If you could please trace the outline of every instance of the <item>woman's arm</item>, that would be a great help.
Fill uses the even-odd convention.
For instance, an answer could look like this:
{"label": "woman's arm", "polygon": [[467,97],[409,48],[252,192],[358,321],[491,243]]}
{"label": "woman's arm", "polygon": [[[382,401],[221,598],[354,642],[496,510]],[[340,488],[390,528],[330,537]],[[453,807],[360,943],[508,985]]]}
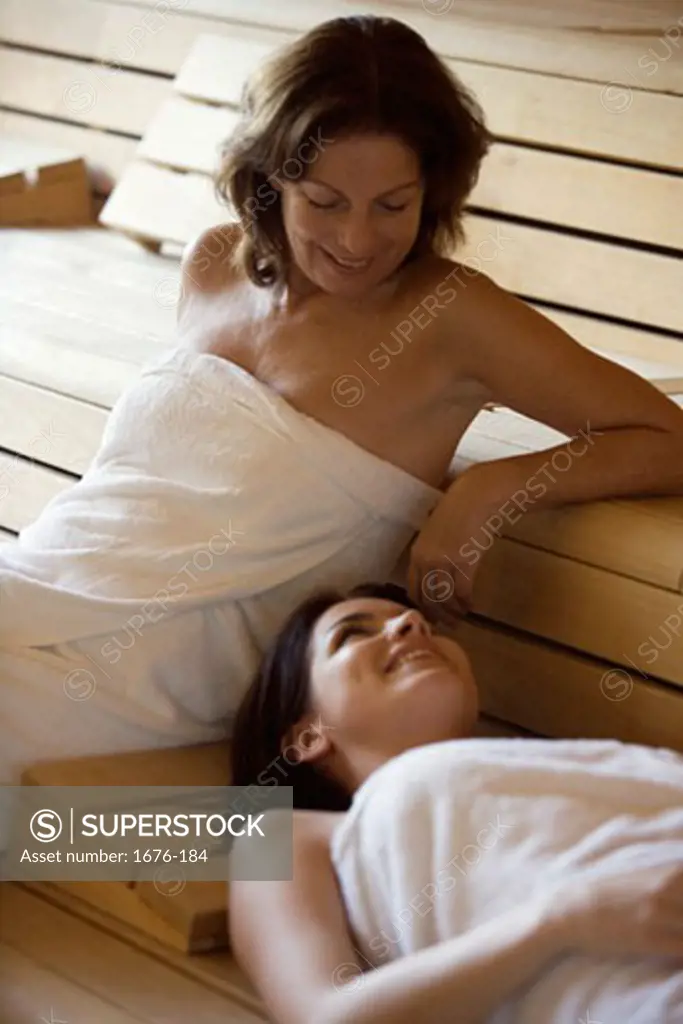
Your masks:
{"label": "woman's arm", "polygon": [[556,926],[540,903],[518,908],[468,933],[365,973],[351,941],[330,855],[327,835],[300,826],[295,814],[293,882],[232,882],[230,893],[230,937],[235,956],[256,983],[277,1024],[413,1024],[417,1020],[426,1024],[441,1024],[446,1019],[468,1024],[483,1020],[519,986],[529,981],[548,961],[563,950],[560,927]]}
{"label": "woman's arm", "polygon": [[[620,496],[683,494],[683,411],[648,381],[583,347],[555,324],[482,274],[471,275],[443,316],[443,341],[454,382],[466,379],[482,385],[486,398],[548,425],[571,439],[552,448],[474,463],[457,476],[436,505],[411,549],[408,573],[408,592],[429,619],[456,628],[461,614],[472,608],[474,582],[482,552],[488,549],[491,536],[518,522],[525,512]],[[450,595],[432,600],[426,582],[437,579],[449,585]]]}
{"label": "woman's arm", "polygon": [[545,488],[536,487],[530,503],[537,509],[568,503],[628,495],[683,494],[683,411],[649,382],[581,345],[550,320],[496,284],[484,274],[471,277],[455,303],[450,306],[448,330],[459,342],[453,348],[454,371],[477,380],[485,386],[491,399],[560,431],[575,441],[550,449],[480,464],[472,468],[494,506],[530,488],[529,480],[545,482]]}
{"label": "woman's arm", "polygon": [[442,1024],[446,1021],[458,1020],[458,1024],[479,1024],[515,994],[515,990],[531,981],[548,962],[565,950],[561,929],[555,927],[539,903],[514,908],[465,934],[440,943],[363,975],[360,985],[339,988],[328,1001],[324,1024],[415,1024]]}

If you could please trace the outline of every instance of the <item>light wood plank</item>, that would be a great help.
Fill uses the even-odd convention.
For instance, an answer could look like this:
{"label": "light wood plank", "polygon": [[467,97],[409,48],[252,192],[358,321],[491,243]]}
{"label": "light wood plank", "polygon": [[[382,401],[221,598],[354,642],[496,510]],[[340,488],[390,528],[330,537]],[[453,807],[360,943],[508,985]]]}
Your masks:
{"label": "light wood plank", "polygon": [[[683,218],[672,217],[671,211],[683,208],[683,177],[679,177],[514,146],[498,144],[494,146],[483,163],[480,178],[468,201],[472,206],[605,235],[683,250]],[[683,118],[683,103],[678,117]],[[683,145],[680,158],[683,164]]]}
{"label": "light wood plank", "polygon": [[0,109],[0,133],[10,133],[33,140],[66,147],[80,155],[86,160],[94,192],[108,193],[126,165],[133,159],[136,147],[135,140],[92,128],[52,121],[40,116],[33,116]]}
{"label": "light wood plank", "polygon": [[[232,958],[217,953],[220,963],[232,970],[221,990],[210,976],[206,983],[194,976],[194,966],[187,957],[173,953],[129,929],[121,928],[122,939],[63,910],[54,901],[60,897],[37,896],[22,885],[5,886],[2,918],[0,922],[0,937],[18,952],[75,985],[86,983],[89,993],[116,1004],[121,1010],[150,1023],[162,1020],[167,1024],[186,1024],[189,1015],[198,1024],[254,1024],[264,1018],[258,1013],[258,1004],[245,987],[240,989]],[[59,901],[74,909],[76,901],[72,898]],[[89,920],[99,920],[94,912]],[[99,915],[100,923],[107,920]]]}
{"label": "light wood plank", "polygon": [[[23,0],[4,0],[0,7],[0,40],[16,45],[46,50],[56,53],[116,63],[122,66],[175,75],[190,51],[197,35],[205,31],[228,36],[234,33],[236,26],[219,12],[218,17],[189,15],[186,3],[166,6],[155,0],[151,12],[143,7],[104,0],[31,0],[30,6]],[[256,39],[277,45],[294,37],[294,30],[276,30],[265,23],[254,29],[244,25],[239,26],[240,37],[251,35]]]}
{"label": "light wood plank", "polygon": [[108,415],[104,409],[31,385],[5,377],[0,377],[0,447],[47,465],[79,475],[84,473],[96,452]]}
{"label": "light wood plank", "polygon": [[[631,88],[683,94],[683,63],[674,59],[663,59],[667,52],[662,48],[656,63],[649,51],[661,36],[658,32],[651,35],[583,31],[509,25],[497,18],[495,32],[489,23],[454,15],[436,17],[426,12],[421,4],[413,3],[412,7],[375,0],[365,0],[362,12],[399,17],[421,34],[435,51],[445,56],[545,73],[574,79],[579,78],[604,83],[621,83]],[[279,0],[262,0],[245,8],[242,0],[188,0],[183,13],[238,22],[241,32],[246,25],[302,32],[322,21],[345,14],[358,14],[356,0],[289,0],[285,5]],[[158,0],[123,0],[127,3],[152,7]]]}
{"label": "light wood plank", "polygon": [[[474,611],[490,620],[622,665],[632,662],[641,672],[683,686],[683,662],[680,656],[681,641],[674,637],[668,648],[651,653],[655,638],[665,645],[668,631],[683,630],[683,595],[624,577],[503,538],[491,545],[491,536],[481,531],[469,541],[468,557],[478,556],[474,595]],[[672,561],[681,566],[680,550],[672,553]]]}
{"label": "light wood plank", "polygon": [[128,167],[100,214],[100,224],[126,232],[131,236],[186,244],[207,228],[219,223],[235,219],[230,210],[220,205],[214,193],[211,179],[206,175],[178,173],[137,160]]}
{"label": "light wood plank", "polygon": [[[125,940],[129,945],[161,958],[167,965],[247,1008],[259,1017],[265,1013],[262,1002],[247,975],[238,967],[229,951],[225,950],[205,953],[201,956],[188,957],[170,948],[162,948],[148,936],[130,927],[117,925],[115,934]],[[83,920],[109,928],[112,920],[95,908],[75,899],[71,892],[65,893],[61,888],[45,883],[32,883],[25,888],[44,896],[57,906],[62,907]]]}
{"label": "light wood plank", "polygon": [[[457,257],[490,274],[504,288],[533,300],[549,302],[676,330],[683,328],[683,290],[680,286],[680,261],[675,258],[510,223],[501,224],[488,216],[469,216],[466,221],[468,241]],[[231,211],[217,201],[208,176],[175,173],[165,168],[139,162],[129,167],[99,216],[102,223],[136,235],[185,243],[212,225],[232,219]],[[467,287],[467,274],[460,275],[459,287]]]}
{"label": "light wood plank", "polygon": [[[676,127],[680,121],[680,107],[676,97],[634,90],[622,98],[597,84],[536,75],[530,72],[448,60],[448,66],[474,94],[482,106],[490,129],[504,141],[520,141],[564,148],[577,153],[602,155],[655,167],[680,169],[683,165],[683,151],[677,140]],[[175,90],[186,97],[234,106],[238,104],[242,87],[248,73],[273,49],[235,35],[230,38],[201,34],[174,82]],[[618,188],[625,188],[617,174]]]}
{"label": "light wood plank", "polygon": [[[574,0],[571,6],[558,6],[555,0],[451,0],[445,13],[445,19],[463,17],[480,20],[492,25],[504,24],[572,29],[588,32],[642,32],[649,30],[654,34],[663,31],[682,14],[677,0],[648,0],[648,4],[644,5],[626,0]],[[409,11],[419,9],[418,0],[392,0],[395,7]]]}
{"label": "light wood plank", "polygon": [[[30,256],[8,248],[0,257],[0,296],[8,305],[0,314],[0,322],[12,328],[13,318],[10,306],[36,310],[34,324],[42,324],[49,334],[54,329],[50,319],[53,314],[58,322],[66,317],[82,322],[75,333],[91,333],[90,348],[96,352],[100,345],[99,329],[102,324],[103,342],[116,331],[120,337],[120,357],[138,361],[150,344],[159,348],[172,334],[175,328],[177,294],[173,292],[178,272],[176,263],[156,268],[146,275],[142,266],[137,279],[135,265],[102,260],[89,263],[88,252],[65,254],[61,265],[53,264],[49,255],[42,262],[38,254]],[[30,326],[30,319],[17,322],[17,326]],[[84,267],[79,274],[79,263]]]}
{"label": "light wood plank", "polygon": [[0,47],[0,94],[3,104],[23,112],[55,117],[82,124],[141,135],[151,117],[171,90],[168,80],[136,72],[80,62],[63,58]]}
{"label": "light wood plank", "polygon": [[239,113],[231,108],[193,101],[179,95],[170,97],[165,101],[152,119],[138,148],[137,158],[163,164],[173,168],[211,174],[219,167],[219,145],[230,135],[239,119]]}
{"label": "light wood plank", "polygon": [[[465,222],[469,241],[458,256],[461,260],[469,256],[501,285],[511,291],[534,300],[548,301],[585,311],[618,317],[646,326],[651,325],[679,332],[683,327],[683,290],[680,286],[680,259],[515,224],[497,224],[493,218],[473,215]],[[499,242],[499,250],[492,248]],[[488,254],[498,251],[493,258]]]}
{"label": "light wood plank", "polygon": [[36,520],[53,496],[65,490],[75,482],[73,477],[57,471],[35,466],[19,456],[0,453],[0,526],[17,532]]}
{"label": "light wood plank", "polygon": [[680,119],[680,101],[677,97],[550,77],[541,77],[526,72],[451,61],[450,66],[475,95],[482,106],[490,129],[502,139],[532,142],[561,147],[577,153],[602,155],[655,167],[681,168],[681,148],[670,134]]}
{"label": "light wood plank", "polygon": [[174,89],[182,95],[211,102],[238,106],[243,86],[247,78],[273,51],[273,47],[250,39],[242,39],[237,33],[228,38],[212,34],[201,34],[175,78]]}
{"label": "light wood plank", "polygon": [[6,259],[9,252],[13,260],[32,261],[43,264],[58,265],[65,262],[84,271],[91,263],[94,273],[98,272],[100,263],[106,263],[106,270],[115,274],[117,279],[122,277],[133,286],[144,289],[150,283],[155,284],[166,267],[174,266],[174,261],[170,261],[150,251],[125,235],[96,226],[66,230],[60,229],[40,228],[28,232],[11,228],[0,229],[0,258]]}
{"label": "light wood plank", "polygon": [[87,989],[87,979],[82,979],[77,983],[70,982],[4,943],[0,948],[0,1007],[3,1011],[2,1020],[17,1024],[33,1024],[41,1020],[62,1020],[66,1021],[89,1020],[104,1024],[144,1024],[145,1018],[130,1015],[111,1001],[91,994]]}
{"label": "light wood plank", "polygon": [[625,742],[668,747],[683,753],[683,698],[676,688],[644,680],[630,665],[627,672],[615,665],[594,660],[479,621],[463,621],[454,634],[471,658],[479,689],[482,710],[533,732],[559,738],[616,738]]}
{"label": "light wood plank", "polygon": [[[88,351],[86,337],[84,347],[75,346],[48,331],[42,319],[39,326],[33,330],[17,326],[15,310],[9,310],[13,325],[6,327],[0,323],[0,374],[86,402],[111,408],[123,390],[137,380],[141,367],[136,363],[124,361],[116,357],[116,338],[112,342],[110,348],[105,353],[99,345],[96,352]],[[65,320],[65,332],[68,338],[68,328],[74,322]],[[148,349],[148,354],[151,359],[155,353]]]}
{"label": "light wood plank", "polygon": [[683,499],[679,499],[679,521],[669,516],[659,506],[661,499],[653,498],[619,502],[592,502],[559,509],[534,511],[532,506],[518,518],[516,506],[507,506],[511,521],[505,523],[504,535],[542,549],[665,589],[678,595],[683,581],[683,541],[682,537]]}

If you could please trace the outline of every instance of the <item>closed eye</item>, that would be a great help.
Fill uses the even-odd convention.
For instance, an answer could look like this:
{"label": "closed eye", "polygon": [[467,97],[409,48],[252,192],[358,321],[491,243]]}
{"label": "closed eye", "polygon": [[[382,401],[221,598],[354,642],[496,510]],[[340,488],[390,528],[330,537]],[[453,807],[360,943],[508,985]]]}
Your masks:
{"label": "closed eye", "polygon": [[[316,202],[307,197],[307,200],[310,205],[317,209],[322,209],[327,210],[335,208],[339,203],[335,202],[325,204]],[[407,203],[400,205],[393,205],[386,203],[380,203],[379,205],[385,210],[391,212],[399,212],[406,209],[408,205]]]}
{"label": "closed eye", "polygon": [[350,624],[343,627],[338,634],[335,644],[334,649],[337,650],[341,647],[347,638],[353,634],[359,632],[368,634],[368,627],[358,624]]}
{"label": "closed eye", "polygon": [[333,208],[338,204],[334,202],[329,204],[325,204],[316,202],[309,198],[307,198],[308,203],[315,208],[320,209],[331,209]]}

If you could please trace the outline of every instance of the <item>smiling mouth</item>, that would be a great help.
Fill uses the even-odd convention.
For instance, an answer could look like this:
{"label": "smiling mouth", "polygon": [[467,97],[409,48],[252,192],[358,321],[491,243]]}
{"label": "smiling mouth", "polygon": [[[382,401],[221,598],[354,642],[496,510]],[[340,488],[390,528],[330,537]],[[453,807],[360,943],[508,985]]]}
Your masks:
{"label": "smiling mouth", "polygon": [[322,247],[319,247],[321,251],[334,267],[346,273],[357,273],[366,269],[370,266],[372,259],[368,259],[360,261],[344,261],[339,259]]}
{"label": "smiling mouth", "polygon": [[412,651],[398,657],[394,662],[390,664],[386,671],[389,674],[399,671],[406,665],[414,664],[427,666],[430,661],[436,660],[443,662],[443,657],[435,651],[424,649],[425,650]]}

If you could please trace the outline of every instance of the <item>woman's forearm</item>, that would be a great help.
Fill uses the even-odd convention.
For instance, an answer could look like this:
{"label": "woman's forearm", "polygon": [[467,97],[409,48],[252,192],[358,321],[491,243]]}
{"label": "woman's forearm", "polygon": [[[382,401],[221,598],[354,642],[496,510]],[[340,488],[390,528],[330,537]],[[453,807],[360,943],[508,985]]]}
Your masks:
{"label": "woman's forearm", "polygon": [[540,905],[533,904],[511,910],[465,934],[435,945],[363,974],[362,979],[335,991],[321,1019],[327,1024],[413,1024],[417,1019],[423,1024],[440,1024],[457,1019],[458,1024],[478,1024],[512,996],[517,988],[528,983],[552,959],[565,951],[564,940],[558,927]]}
{"label": "woman's forearm", "polygon": [[495,509],[512,502],[511,512],[532,508],[538,510],[569,504],[611,498],[650,495],[683,495],[683,432],[648,428],[592,429],[588,423],[571,441],[548,449],[475,464],[466,471],[489,498],[489,504]]}

